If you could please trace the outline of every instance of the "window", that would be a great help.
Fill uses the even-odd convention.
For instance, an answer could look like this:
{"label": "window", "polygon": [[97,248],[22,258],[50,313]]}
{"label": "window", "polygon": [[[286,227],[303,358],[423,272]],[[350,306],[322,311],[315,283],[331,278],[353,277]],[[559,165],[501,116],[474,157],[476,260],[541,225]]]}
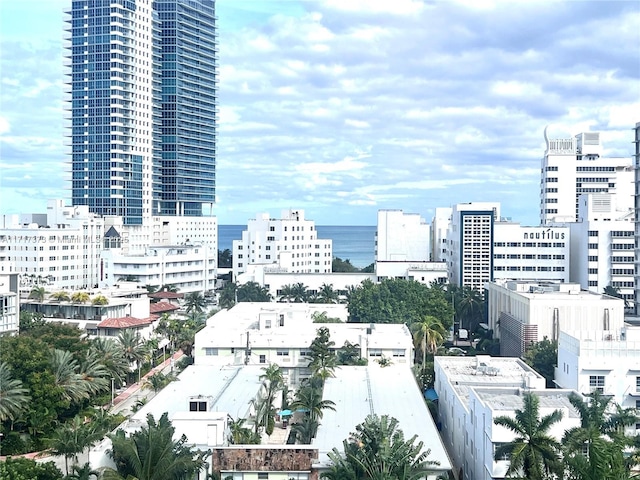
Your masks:
{"label": "window", "polygon": [[403,349],[394,349],[392,355],[392,356],[397,358],[399,357],[401,358],[405,357],[405,350]]}
{"label": "window", "polygon": [[277,352],[277,356],[289,356],[289,350],[287,349],[278,349]]}
{"label": "window", "polygon": [[190,401],[189,404],[189,411],[194,412],[198,411],[202,412],[207,411],[207,402],[205,401]]}
{"label": "window", "polygon": [[636,392],[640,392],[640,376],[637,376],[636,379]]}
{"label": "window", "polygon": [[263,364],[266,363],[266,356],[264,355],[259,355],[259,363]]}
{"label": "window", "polygon": [[605,378],[604,376],[596,375],[591,375],[589,378],[589,383],[590,391],[592,392],[597,390],[601,393],[605,392],[604,391],[605,383]]}
{"label": "window", "polygon": [[369,356],[372,357],[382,357],[382,350],[380,349],[370,349],[369,352]]}
{"label": "window", "polygon": [[[495,459],[495,457],[496,451],[502,446],[506,444],[506,442],[496,442],[494,443],[493,444],[493,455]],[[495,460],[509,460],[509,455],[506,453],[498,459]]]}
{"label": "window", "polygon": [[212,348],[206,347],[205,350],[205,355],[208,356],[217,356],[218,354],[218,348]]}
{"label": "window", "polygon": [[269,476],[268,477],[268,472],[258,472],[258,480],[268,480]]}
{"label": "window", "polygon": [[265,329],[270,329],[271,327],[271,321],[270,319],[266,319],[265,322]]}

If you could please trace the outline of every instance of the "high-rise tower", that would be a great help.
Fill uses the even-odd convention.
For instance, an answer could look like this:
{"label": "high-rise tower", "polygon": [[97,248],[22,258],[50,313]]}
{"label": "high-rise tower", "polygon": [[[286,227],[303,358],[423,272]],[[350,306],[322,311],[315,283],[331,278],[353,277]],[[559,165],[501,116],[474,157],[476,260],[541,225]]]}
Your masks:
{"label": "high-rise tower", "polygon": [[212,205],[215,195],[216,63],[216,32],[213,0],[74,0],[68,13],[71,123],[72,201],[74,205],[88,205],[91,212],[122,217],[124,225],[143,225],[155,215],[173,215],[198,216],[203,214],[202,204]]}

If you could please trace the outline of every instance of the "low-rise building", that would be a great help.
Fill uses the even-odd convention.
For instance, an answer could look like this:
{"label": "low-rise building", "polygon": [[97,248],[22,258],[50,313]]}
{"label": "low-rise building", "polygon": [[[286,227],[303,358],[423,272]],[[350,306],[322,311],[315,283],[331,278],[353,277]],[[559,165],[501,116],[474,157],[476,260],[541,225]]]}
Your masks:
{"label": "low-rise building", "polygon": [[314,319],[321,314],[346,322],[348,313],[345,305],[289,303],[247,303],[241,302],[229,310],[223,310],[207,320],[207,326],[196,334],[194,357],[195,364],[212,365],[267,365],[273,363],[279,365],[290,384],[297,384],[312,374],[308,367],[311,353],[309,347],[317,334],[317,329],[324,327],[329,329],[331,341],[335,343],[335,349],[339,349],[347,342],[358,345],[360,356],[370,362],[386,358],[399,365],[413,366],[414,347],[411,334],[406,325],[390,324],[322,323],[314,323]]}
{"label": "low-rise building", "polygon": [[558,340],[560,332],[580,329],[591,330],[619,330],[624,324],[624,300],[583,290],[578,284],[545,282],[513,281],[502,280],[486,283],[489,327],[500,340],[501,356],[522,356],[528,345],[542,340],[546,337],[550,340]]}
{"label": "low-rise building", "polygon": [[543,417],[557,411],[562,412],[562,419],[550,427],[546,434],[560,442],[566,430],[580,426],[580,416],[569,400],[569,395],[574,391],[556,389],[536,390],[521,388],[498,388],[486,386],[469,388],[469,417],[466,425],[465,438],[468,442],[467,454],[469,471],[463,471],[462,479],[477,480],[491,480],[504,479],[510,463],[508,458],[495,459],[496,448],[516,439],[514,432],[503,426],[494,424],[494,420],[499,416],[515,417],[515,410],[523,410],[523,394],[532,393],[539,398],[539,416]]}
{"label": "low-rise building", "polygon": [[327,454],[334,448],[342,452],[343,440],[348,439],[358,424],[362,423],[368,415],[387,416],[398,419],[398,427],[403,433],[406,440],[416,435],[416,442],[423,442],[423,452],[430,451],[427,459],[438,462],[433,467],[433,474],[429,479],[448,472],[452,469],[452,464],[419,388],[410,369],[403,365],[392,365],[385,368],[375,364],[361,367],[341,367],[336,370],[334,378],[328,378],[324,387],[323,398],[335,402],[335,411],[325,410],[317,435],[311,444],[318,452],[317,462],[313,465],[320,474],[332,465]]}
{"label": "low-rise building", "polygon": [[19,331],[20,306],[19,302],[19,275],[14,270],[13,265],[8,262],[0,262],[0,335],[16,335]]}
{"label": "low-rise building", "polygon": [[[468,480],[484,479],[484,476],[474,476],[479,473],[474,471],[477,454],[471,455],[472,451],[485,448],[484,439],[481,445],[472,445],[476,422],[474,405],[470,403],[471,389],[478,387],[507,387],[513,389],[545,389],[545,379],[522,361],[516,358],[480,356],[474,357],[436,356],[434,363],[435,380],[434,388],[438,398],[440,431],[455,470],[458,474],[458,478]],[[489,419],[485,419],[480,428],[486,428]]]}
{"label": "low-rise building", "polygon": [[621,328],[615,328],[595,330],[585,329],[561,331],[558,344],[558,360],[555,372],[555,382],[559,387],[574,389],[586,395],[597,390],[606,395],[611,395],[616,403],[625,408],[640,408],[640,327],[626,325]]}
{"label": "low-rise building", "polygon": [[135,279],[141,285],[147,285],[158,287],[165,285],[172,285],[178,288],[181,293],[202,292],[215,289],[216,273],[216,257],[208,246],[185,244],[172,246],[162,245],[148,247],[142,254],[125,254],[116,249],[104,250],[101,256],[101,286],[111,286],[124,279],[129,280]]}

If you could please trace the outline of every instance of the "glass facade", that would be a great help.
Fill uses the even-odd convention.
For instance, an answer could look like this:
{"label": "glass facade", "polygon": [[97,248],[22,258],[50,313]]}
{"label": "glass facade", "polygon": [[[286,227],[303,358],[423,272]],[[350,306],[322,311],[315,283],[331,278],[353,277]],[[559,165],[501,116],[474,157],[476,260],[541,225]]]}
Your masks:
{"label": "glass facade", "polygon": [[74,205],[89,205],[91,211],[98,214],[123,216],[125,225],[142,225],[145,217],[163,213],[173,215],[202,215],[202,203],[214,203],[215,191],[216,64],[216,32],[213,0],[73,0],[68,16],[70,83],[72,182],[72,201]]}
{"label": "glass facade", "polygon": [[178,1],[174,0],[155,0],[161,23],[162,73],[162,215],[174,215],[199,216],[203,214],[203,204],[214,204],[215,196],[216,119],[217,90],[216,66],[217,62],[216,21],[213,0]]}

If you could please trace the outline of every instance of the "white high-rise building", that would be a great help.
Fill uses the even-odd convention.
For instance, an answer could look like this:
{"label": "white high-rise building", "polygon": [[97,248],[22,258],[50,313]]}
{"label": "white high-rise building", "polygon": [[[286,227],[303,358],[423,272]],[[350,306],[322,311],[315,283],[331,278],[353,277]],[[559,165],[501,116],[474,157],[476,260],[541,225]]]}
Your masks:
{"label": "white high-rise building", "polygon": [[0,261],[5,260],[14,264],[15,270],[20,276],[21,288],[28,290],[33,287],[40,285],[61,289],[87,289],[96,286],[99,281],[99,262],[104,230],[104,220],[96,215],[89,212],[88,206],[65,206],[63,200],[48,200],[46,214],[3,215],[0,219]]}
{"label": "white high-rise building", "polygon": [[632,302],[634,297],[634,214],[632,197],[608,194],[590,194],[579,197],[579,222],[566,224],[571,227],[571,281],[579,283],[583,289],[587,289],[593,292],[602,293],[607,286],[617,288],[627,302]]}
{"label": "white high-rise building", "polygon": [[621,196],[632,195],[634,175],[631,158],[603,158],[599,132],[580,133],[573,138],[557,139],[549,139],[545,128],[546,151],[542,160],[540,194],[540,214],[541,224],[546,225],[557,223],[578,221],[578,199],[580,195],[591,193],[614,193]]}
{"label": "white high-rise building", "polygon": [[6,261],[0,261],[0,335],[10,335],[17,334],[19,330],[20,305],[19,302],[19,276],[16,272],[12,262]]}
{"label": "white high-rise building", "polygon": [[447,233],[449,226],[452,213],[452,207],[439,207],[435,209],[435,213],[431,225],[431,236],[430,240],[431,244],[431,259],[435,262],[442,262],[446,261],[447,253]]}
{"label": "white high-rise building", "polygon": [[416,262],[426,262],[430,260],[429,247],[429,226],[419,214],[405,213],[401,210],[379,210],[377,218],[376,245],[376,262],[405,262],[409,261]]}
{"label": "white high-rise building", "polygon": [[450,282],[456,285],[470,287],[482,293],[485,284],[493,279],[492,262],[493,238],[494,222],[500,218],[500,203],[479,203],[472,203],[458,204],[453,207],[447,237],[447,264]]}
{"label": "white high-rise building", "polygon": [[640,316],[640,122],[635,124],[634,133],[634,143],[635,147],[634,154],[635,178],[634,196],[635,218],[635,278],[634,285],[635,314]]}
{"label": "white high-rise building", "polygon": [[250,219],[246,230],[242,232],[242,240],[233,240],[233,278],[237,279],[242,273],[249,272],[259,266],[272,266],[280,271],[295,273],[330,273],[332,269],[332,239],[318,239],[314,221],[304,219],[304,210],[283,210],[280,219],[270,218],[268,213],[258,214],[255,219]]}

